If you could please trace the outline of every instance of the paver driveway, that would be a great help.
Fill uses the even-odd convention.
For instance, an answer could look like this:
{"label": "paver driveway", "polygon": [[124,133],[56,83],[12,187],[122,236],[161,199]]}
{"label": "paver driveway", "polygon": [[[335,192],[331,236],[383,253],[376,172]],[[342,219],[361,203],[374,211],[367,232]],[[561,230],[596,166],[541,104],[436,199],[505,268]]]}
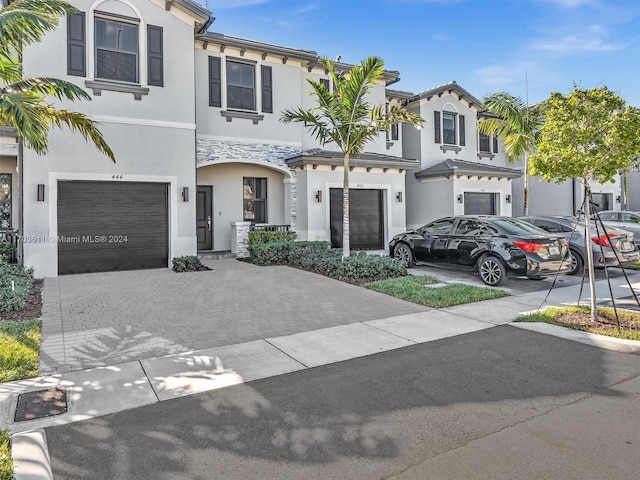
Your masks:
{"label": "paver driveway", "polygon": [[428,310],[420,306],[315,274],[281,266],[260,267],[233,259],[204,261],[213,270],[178,274],[168,269],[114,272],[63,276],[45,280],[40,375],[121,363],[138,359],[244,342],[357,322],[386,318]]}

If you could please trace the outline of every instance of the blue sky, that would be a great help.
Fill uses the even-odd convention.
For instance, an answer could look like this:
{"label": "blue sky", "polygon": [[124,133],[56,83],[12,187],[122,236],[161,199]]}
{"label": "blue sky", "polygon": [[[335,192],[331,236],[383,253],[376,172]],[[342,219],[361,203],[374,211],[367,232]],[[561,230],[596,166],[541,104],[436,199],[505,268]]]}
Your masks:
{"label": "blue sky", "polygon": [[628,104],[640,107],[640,0],[196,0],[211,9],[216,20],[210,30],[230,35],[290,47],[311,50],[333,58],[340,54],[343,62],[355,63],[370,55],[382,56],[386,68],[400,71],[401,80],[391,88],[416,92],[453,80],[481,99],[489,93],[504,91],[526,98],[528,78],[528,97],[531,102],[543,100],[552,92],[568,93],[575,83],[583,88],[608,87],[624,98]]}

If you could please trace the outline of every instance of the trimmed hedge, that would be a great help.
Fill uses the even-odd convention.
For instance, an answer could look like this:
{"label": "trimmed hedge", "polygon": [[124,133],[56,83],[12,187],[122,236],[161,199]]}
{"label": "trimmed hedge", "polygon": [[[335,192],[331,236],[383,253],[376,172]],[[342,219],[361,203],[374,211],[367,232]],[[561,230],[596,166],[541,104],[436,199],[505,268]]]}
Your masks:
{"label": "trimmed hedge", "polygon": [[23,309],[27,304],[32,287],[34,282],[33,271],[13,264],[2,263],[0,266],[0,312],[8,312]]}
{"label": "trimmed hedge", "polygon": [[252,262],[258,265],[287,265],[322,274],[338,280],[353,283],[358,283],[402,276],[407,274],[404,262],[385,256],[369,255],[364,252],[360,252],[343,259],[341,249],[332,249],[328,242],[320,242],[302,241],[300,242],[279,242],[249,245],[249,250]]}
{"label": "trimmed hedge", "polygon": [[248,239],[249,239],[249,245],[256,244],[272,243],[277,242],[290,241],[294,241],[297,237],[297,233],[293,231],[250,231]]}

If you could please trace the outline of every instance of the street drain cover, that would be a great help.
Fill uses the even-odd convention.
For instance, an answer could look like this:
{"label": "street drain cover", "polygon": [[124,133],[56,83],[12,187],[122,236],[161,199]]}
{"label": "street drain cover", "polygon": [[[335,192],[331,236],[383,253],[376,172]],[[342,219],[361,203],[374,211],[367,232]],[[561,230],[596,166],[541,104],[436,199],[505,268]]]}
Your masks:
{"label": "street drain cover", "polygon": [[30,392],[19,395],[14,420],[16,422],[28,421],[61,414],[67,412],[67,404],[66,393],[64,389],[56,387],[50,389]]}

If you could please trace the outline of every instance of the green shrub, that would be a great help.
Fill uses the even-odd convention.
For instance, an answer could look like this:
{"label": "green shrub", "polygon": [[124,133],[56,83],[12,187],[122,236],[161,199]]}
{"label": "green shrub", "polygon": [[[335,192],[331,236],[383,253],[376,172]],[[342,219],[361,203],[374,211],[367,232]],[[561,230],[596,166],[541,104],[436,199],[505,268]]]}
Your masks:
{"label": "green shrub", "polygon": [[298,268],[322,274],[338,280],[354,283],[359,283],[407,275],[404,263],[386,256],[369,255],[364,252],[356,253],[342,260],[342,249],[332,249],[327,241],[301,241],[299,242],[279,242],[249,245],[249,250],[252,262],[258,265],[288,265]]}
{"label": "green shrub", "polygon": [[12,264],[1,263],[0,266],[0,312],[6,312],[23,309],[27,304],[34,280],[32,270],[28,269]]}
{"label": "green shrub", "polygon": [[297,233],[293,231],[249,231],[249,245],[258,244],[272,243],[279,242],[287,242],[294,241],[297,237]]}
{"label": "green shrub", "polygon": [[329,250],[329,246],[328,242],[322,242],[302,241],[298,242],[286,241],[279,241],[281,242],[265,243],[266,244],[258,243],[249,245],[249,250],[251,261],[258,265],[276,265],[289,264],[293,262],[298,258],[317,251],[325,253]]}
{"label": "green shrub", "polygon": [[177,257],[172,260],[173,268],[172,266],[173,271],[180,273],[183,272],[201,271],[206,270],[210,270],[210,268],[202,264],[200,258],[196,256],[183,256]]}
{"label": "green shrub", "polygon": [[8,429],[0,430],[0,480],[10,480],[14,478],[13,471],[14,470],[13,465],[11,451],[11,436]]}
{"label": "green shrub", "polygon": [[0,242],[0,263],[10,262],[12,258],[12,247],[11,243],[5,240]]}

